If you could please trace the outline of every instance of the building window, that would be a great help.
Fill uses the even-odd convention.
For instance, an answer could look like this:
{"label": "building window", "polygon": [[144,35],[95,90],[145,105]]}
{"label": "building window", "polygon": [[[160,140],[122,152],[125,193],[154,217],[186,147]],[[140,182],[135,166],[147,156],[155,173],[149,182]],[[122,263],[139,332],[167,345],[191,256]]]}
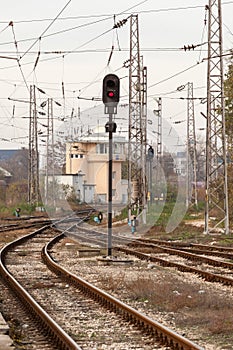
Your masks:
{"label": "building window", "polygon": [[70,158],[76,158],[77,159],[84,158],[84,154],[70,154]]}
{"label": "building window", "polygon": [[103,143],[99,144],[97,144],[96,149],[96,153],[99,154],[107,154],[108,152],[108,145]]}
{"label": "building window", "polygon": [[123,147],[122,148],[123,145],[119,143],[114,143],[114,148],[113,153],[116,154],[122,154],[123,152],[122,153]]}
{"label": "building window", "polygon": [[116,171],[113,171],[112,174],[112,179],[114,180],[116,177]]}

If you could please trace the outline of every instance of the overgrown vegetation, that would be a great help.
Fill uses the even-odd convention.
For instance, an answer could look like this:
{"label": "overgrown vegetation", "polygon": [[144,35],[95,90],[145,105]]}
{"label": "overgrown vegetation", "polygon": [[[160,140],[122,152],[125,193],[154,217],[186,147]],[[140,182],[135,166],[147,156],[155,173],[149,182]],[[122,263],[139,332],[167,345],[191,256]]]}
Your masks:
{"label": "overgrown vegetation", "polygon": [[31,205],[25,202],[18,202],[17,205],[7,206],[7,208],[4,204],[0,204],[0,216],[3,218],[9,216],[15,215],[15,212],[16,208],[20,208],[20,215],[28,215],[32,214],[35,210],[35,206],[33,205]]}
{"label": "overgrown vegetation", "polygon": [[161,280],[160,269],[158,266],[152,276],[150,273],[137,274],[135,278],[129,279],[126,273],[121,272],[117,274],[105,276],[103,282],[104,288],[111,292],[120,293],[129,300],[141,302],[145,303],[146,309],[154,312],[158,312],[166,314],[176,320],[176,325],[181,328],[187,328],[199,330],[204,336],[209,337],[218,335],[225,336],[228,341],[233,341],[233,318],[232,309],[228,306],[232,303],[231,298],[224,295],[215,294],[214,290],[206,288],[200,289],[200,286],[182,281],[173,275],[166,274]]}

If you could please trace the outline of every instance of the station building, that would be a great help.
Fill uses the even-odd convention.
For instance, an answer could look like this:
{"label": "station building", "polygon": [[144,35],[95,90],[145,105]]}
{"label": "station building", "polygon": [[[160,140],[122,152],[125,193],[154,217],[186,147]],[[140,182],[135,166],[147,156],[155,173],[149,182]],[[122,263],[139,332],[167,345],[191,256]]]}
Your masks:
{"label": "station building", "polygon": [[[79,141],[66,143],[66,161],[65,174],[62,175],[62,182],[65,183],[70,184],[74,189],[78,199],[82,202],[91,203],[106,203],[108,200],[108,168],[109,146],[108,134],[103,130],[98,132],[79,139]],[[112,175],[112,189],[113,201],[114,203],[125,204],[127,201],[127,194],[128,182],[126,179],[122,179],[122,166],[125,161],[126,163],[127,143],[124,137],[114,134],[113,139],[113,155],[112,164],[113,168]]]}

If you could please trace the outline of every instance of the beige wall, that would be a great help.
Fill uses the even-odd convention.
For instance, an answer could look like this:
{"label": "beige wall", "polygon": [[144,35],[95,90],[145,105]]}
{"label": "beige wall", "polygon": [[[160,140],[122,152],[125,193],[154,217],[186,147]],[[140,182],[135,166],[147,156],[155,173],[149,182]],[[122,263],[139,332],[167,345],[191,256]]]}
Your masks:
{"label": "beige wall", "polygon": [[[98,195],[104,195],[105,193],[107,199],[108,187],[108,154],[104,153],[99,154],[96,153],[96,149],[97,143],[79,142],[77,143],[67,144],[66,149],[66,174],[75,174],[79,172],[85,174],[84,179],[85,184],[95,185],[96,195],[96,199],[98,202]],[[121,202],[122,198],[122,190],[120,185],[121,181],[121,165],[125,158],[124,154],[118,154],[117,161],[115,155],[113,155],[113,179],[112,183],[113,193],[113,200]]]}

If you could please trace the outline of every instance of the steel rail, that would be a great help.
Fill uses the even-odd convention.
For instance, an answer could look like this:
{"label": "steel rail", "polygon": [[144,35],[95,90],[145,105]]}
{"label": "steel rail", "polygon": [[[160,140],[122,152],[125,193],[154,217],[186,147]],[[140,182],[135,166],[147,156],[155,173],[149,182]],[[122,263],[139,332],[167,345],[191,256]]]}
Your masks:
{"label": "steel rail", "polygon": [[202,277],[206,280],[210,282],[219,282],[224,284],[233,286],[233,278],[231,278],[208,272],[178,263],[173,262],[157,257],[127,248],[119,247],[115,247],[115,250],[121,251],[127,254],[136,256],[140,259],[149,261],[157,263],[161,265],[162,266],[170,267],[174,267],[183,272],[190,272],[198,275]]}
{"label": "steel rail", "polygon": [[43,225],[49,225],[51,222],[51,220],[44,220],[42,221],[34,222],[26,224],[21,224],[23,223],[17,224],[6,225],[1,227],[0,228],[0,233],[6,232],[9,231],[16,231],[21,229],[25,229],[39,226]]}
{"label": "steel rail", "polygon": [[55,262],[49,253],[53,246],[60,240],[64,238],[64,234],[60,234],[45,245],[42,251],[42,257],[50,269],[55,273],[72,283],[90,297],[106,307],[119,314],[128,320],[142,327],[147,331],[149,331],[156,335],[157,338],[160,342],[169,346],[173,349],[180,350],[203,350],[203,348],[154,320],[141,313],[100,289],[81,278],[68,271]]}
{"label": "steel rail", "polygon": [[49,225],[41,228],[33,232],[10,243],[3,247],[0,251],[0,273],[4,281],[7,282],[14,291],[21,301],[23,300],[28,309],[36,318],[40,320],[41,325],[47,330],[48,335],[52,335],[55,343],[60,349],[69,350],[82,350],[74,340],[54,321],[32,297],[19,283],[11,274],[7,269],[4,264],[7,253],[10,250],[21,242],[23,242],[36,235],[51,226]]}
{"label": "steel rail", "polygon": [[146,246],[157,249],[164,253],[168,253],[167,254],[180,256],[189,260],[202,262],[210,265],[215,266],[221,267],[233,270],[233,263],[224,261],[220,261],[215,259],[202,256],[189,252],[183,250],[179,250],[175,248],[172,248],[162,247],[158,245],[150,243],[142,243],[134,241],[131,245],[138,246],[142,245],[143,246],[147,245]]}

